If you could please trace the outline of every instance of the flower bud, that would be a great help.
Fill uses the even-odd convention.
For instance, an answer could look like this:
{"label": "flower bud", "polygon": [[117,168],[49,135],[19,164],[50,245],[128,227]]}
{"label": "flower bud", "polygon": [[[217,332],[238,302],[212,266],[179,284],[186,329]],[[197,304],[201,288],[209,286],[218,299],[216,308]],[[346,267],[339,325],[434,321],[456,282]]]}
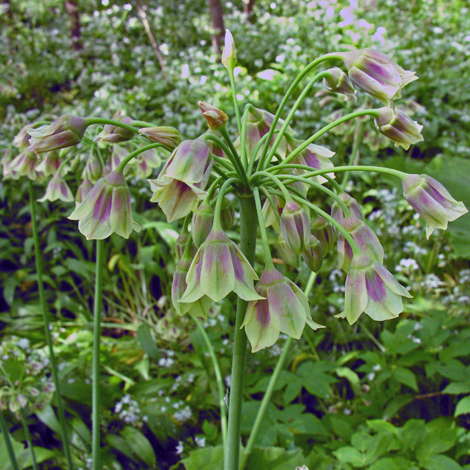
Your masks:
{"label": "flower bud", "polygon": [[[109,124],[105,124],[103,129],[94,140],[94,142],[103,142],[112,144],[131,140],[134,136],[134,132],[124,128],[117,126]],[[130,124],[134,120],[129,117],[123,116],[121,112],[119,111],[113,116],[113,120],[121,122],[124,124]]]}
{"label": "flower bud", "polygon": [[12,143],[14,147],[19,148],[21,151],[26,150],[29,145],[30,134],[27,132],[33,128],[29,125],[30,126],[24,126],[20,131],[14,138]]}
{"label": "flower bud", "polygon": [[287,243],[295,253],[300,254],[307,249],[310,244],[311,237],[310,228],[310,222],[307,212],[296,201],[290,201],[286,203],[280,218],[281,232]]}
{"label": "flower bud", "polygon": [[330,223],[325,220],[322,216],[317,216],[311,223],[311,232],[314,237],[319,240],[322,250],[323,257],[333,250],[334,244],[334,232],[332,227]]}
{"label": "flower bud", "polygon": [[277,247],[279,254],[284,262],[289,265],[297,269],[299,268],[299,256],[293,251],[284,238],[281,233],[278,240]]}
{"label": "flower bud", "polygon": [[[186,232],[182,232],[177,239],[175,245],[175,255],[176,261],[178,261],[183,257],[185,249],[189,235],[190,234]],[[189,254],[192,259],[196,254],[197,250],[193,242],[192,241],[189,250]]]}
{"label": "flower bud", "polygon": [[213,210],[210,204],[203,202],[193,214],[191,228],[192,238],[197,248],[199,248],[206,239],[212,229],[213,220],[214,216]]}
{"label": "flower bud", "polygon": [[35,129],[31,128],[26,131],[31,135],[30,146],[27,151],[36,153],[36,154],[64,148],[78,144],[82,139],[87,127],[86,120],[80,117],[75,116],[63,115],[52,124],[39,127]]}
{"label": "flower bud", "polygon": [[422,130],[423,126],[414,121],[402,111],[396,108],[394,112],[391,108],[385,107],[379,109],[379,116],[375,118],[375,124],[380,133],[395,142],[395,146],[400,146],[406,150],[413,144],[424,140],[420,132]]}
{"label": "flower bud", "polygon": [[441,183],[427,175],[421,175],[413,174],[407,176],[403,181],[403,189],[405,198],[421,216],[426,222],[426,237],[429,238],[435,228],[442,229],[447,229],[448,222],[456,219],[468,212],[464,204],[455,200]]}
{"label": "flower bud", "polygon": [[172,150],[176,148],[180,144],[182,140],[181,134],[179,133],[177,129],[170,127],[151,127],[147,128],[141,128],[138,134],[143,135],[151,140],[151,141],[159,143]]}
{"label": "flower bud", "polygon": [[328,91],[340,94],[346,95],[346,100],[350,98],[356,101],[356,92],[350,80],[346,74],[338,67],[334,67],[324,72],[323,84]]}
{"label": "flower bud", "polygon": [[213,130],[217,130],[225,127],[226,123],[229,119],[225,113],[219,109],[203,101],[199,101],[198,104],[200,108],[202,113],[206,120],[210,129]]}
{"label": "flower bud", "polygon": [[322,264],[323,256],[321,242],[312,235],[311,237],[311,241],[310,245],[307,250],[302,253],[302,257],[305,262],[311,271],[315,272],[319,271]]}
{"label": "flower bud", "polygon": [[227,231],[231,229],[234,223],[235,219],[235,210],[232,202],[226,197],[223,198],[220,216],[222,229],[225,231]]}
{"label": "flower bud", "polygon": [[92,182],[86,179],[84,179],[77,190],[75,197],[75,202],[78,203],[82,203],[85,198],[92,188],[93,186]]}
{"label": "flower bud", "polygon": [[[86,161],[85,166],[82,172],[81,177],[92,182],[96,182],[102,175],[102,167],[99,159],[93,154],[88,157]],[[114,148],[113,150],[113,156],[114,154]],[[121,150],[125,151],[124,149]]]}
{"label": "flower bud", "polygon": [[401,97],[401,89],[409,83],[418,79],[413,72],[405,70],[393,61],[386,55],[374,49],[366,49],[342,53],[343,59],[348,71],[349,78],[356,86],[372,96],[378,99],[387,106],[392,99]]}
{"label": "flower bud", "polygon": [[229,72],[233,71],[238,62],[237,59],[234,41],[232,35],[227,28],[225,35],[225,46],[222,54],[222,58],[221,62],[226,68]]}

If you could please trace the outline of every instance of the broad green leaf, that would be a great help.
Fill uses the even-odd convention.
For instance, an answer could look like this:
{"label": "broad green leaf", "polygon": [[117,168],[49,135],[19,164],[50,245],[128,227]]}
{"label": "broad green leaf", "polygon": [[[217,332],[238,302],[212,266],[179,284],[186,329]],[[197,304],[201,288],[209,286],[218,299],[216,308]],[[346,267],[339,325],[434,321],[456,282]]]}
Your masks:
{"label": "broad green leaf", "polygon": [[408,369],[400,367],[396,367],[398,368],[394,369],[392,374],[397,381],[411,388],[415,391],[418,391],[418,387],[416,378],[414,374]]}
{"label": "broad green leaf", "polygon": [[190,452],[189,456],[181,460],[187,470],[199,470],[204,469],[219,470],[223,470],[224,458],[222,445],[215,447],[208,447],[196,449]]}
{"label": "broad green leaf", "polygon": [[39,419],[42,422],[55,432],[60,434],[61,430],[60,424],[57,418],[51,405],[46,405],[42,410],[36,411],[36,415]]}
{"label": "broad green leaf", "polygon": [[332,453],[343,463],[348,463],[358,468],[363,467],[365,463],[365,459],[363,454],[357,449],[353,447],[348,446],[342,447]]}
{"label": "broad green leaf", "polygon": [[404,394],[395,397],[388,403],[384,411],[383,415],[383,419],[387,420],[388,419],[395,417],[396,413],[404,406],[414,400],[414,396],[410,394]]}
{"label": "broad green leaf", "polygon": [[426,460],[420,463],[425,470],[462,470],[462,468],[459,464],[449,457],[445,455],[432,455]]}
{"label": "broad green leaf", "polygon": [[144,323],[138,327],[137,334],[137,339],[145,352],[150,358],[154,360],[158,360],[160,354],[155,341],[152,336],[150,326]]}
{"label": "broad green leaf", "polygon": [[338,377],[345,378],[349,381],[350,384],[353,389],[354,393],[358,394],[359,393],[360,381],[359,377],[356,372],[352,371],[350,368],[344,367],[340,367],[336,369],[336,373]]}
{"label": "broad green leaf", "polygon": [[445,452],[450,449],[456,444],[458,435],[457,429],[441,428],[432,430],[418,446],[416,449],[416,455],[419,461],[423,461],[433,454],[437,454]]}
{"label": "broad green leaf", "polygon": [[156,458],[155,453],[150,443],[146,437],[139,430],[131,426],[127,426],[121,431],[121,435],[126,441],[129,446],[138,458],[142,460],[151,467],[156,467]]}
{"label": "broad green leaf", "polygon": [[[31,454],[29,449],[21,443],[11,438],[11,443],[20,469],[23,470],[31,468],[32,464]],[[2,470],[15,470],[11,464],[9,456],[3,436],[1,436],[0,443],[0,461]],[[57,456],[57,451],[46,449],[42,447],[33,446],[37,463],[41,463]]]}
{"label": "broad green leaf", "polygon": [[470,396],[467,396],[462,399],[458,402],[456,407],[455,409],[454,416],[456,417],[463,414],[467,414],[470,413]]}
{"label": "broad green leaf", "polygon": [[417,467],[412,466],[412,462],[408,460],[403,457],[398,456],[396,457],[386,457],[379,460],[367,469],[370,470],[418,470]]}
{"label": "broad green leaf", "polygon": [[470,381],[468,382],[453,382],[448,385],[445,388],[442,392],[442,393],[447,394],[457,395],[462,394],[466,394],[470,393]]}

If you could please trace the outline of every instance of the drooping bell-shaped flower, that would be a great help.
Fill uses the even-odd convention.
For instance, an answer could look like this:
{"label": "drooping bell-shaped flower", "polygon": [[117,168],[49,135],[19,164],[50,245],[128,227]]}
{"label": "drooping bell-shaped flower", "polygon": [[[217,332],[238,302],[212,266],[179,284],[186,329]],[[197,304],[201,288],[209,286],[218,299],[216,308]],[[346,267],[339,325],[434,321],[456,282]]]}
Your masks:
{"label": "drooping bell-shaped flower", "polygon": [[[333,168],[334,166],[330,159],[334,156],[335,153],[324,147],[319,146],[315,144],[310,144],[289,162],[293,164],[305,165],[311,168],[312,171]],[[286,136],[287,144],[287,156],[304,142],[296,139],[290,136]],[[319,175],[311,178],[312,180],[321,184],[327,181],[323,176]],[[296,171],[301,175],[307,172],[308,170],[297,169]],[[334,179],[336,174],[328,172],[328,176]]]}
{"label": "drooping bell-shaped flower", "polygon": [[[46,153],[41,156],[41,162],[36,166],[37,171],[43,173],[46,177],[54,175],[59,169],[63,160],[57,151],[52,151]],[[68,169],[62,168],[61,172],[63,176]]]}
{"label": "drooping bell-shaped flower", "polygon": [[219,109],[203,101],[199,101],[198,104],[200,108],[202,113],[206,120],[210,129],[212,130],[216,130],[224,128],[229,119],[225,113]]}
{"label": "drooping bell-shaped flower", "polygon": [[281,231],[280,226],[280,216],[284,207],[285,203],[283,199],[277,196],[272,196],[271,201],[267,198],[263,206],[263,218],[265,222],[265,228],[272,226],[274,230],[278,233]]}
{"label": "drooping bell-shaped flower", "polygon": [[276,246],[280,256],[285,263],[297,269],[299,268],[300,258],[298,254],[294,252],[281,234],[278,239],[278,241]]}
{"label": "drooping bell-shaped flower", "polygon": [[197,207],[198,201],[205,199],[206,194],[204,190],[209,179],[213,163],[208,145],[201,139],[183,141],[174,151],[164,166],[157,179],[148,181],[154,193],[150,201],[159,203],[169,222],[187,215]]}
{"label": "drooping bell-shaped flower", "polygon": [[186,280],[191,263],[191,258],[183,256],[179,261],[174,271],[171,294],[172,304],[178,314],[181,315],[188,313],[193,316],[201,318],[207,319],[207,314],[211,308],[212,302],[210,298],[205,295],[191,303],[181,303],[180,301],[187,287]]}
{"label": "drooping bell-shaped flower", "polygon": [[127,164],[125,168],[125,174],[128,174],[139,179],[143,179],[149,177],[152,173],[154,169],[160,167],[161,163],[161,160],[159,155],[157,149],[150,149],[140,153]]}
{"label": "drooping bell-shaped flower", "polygon": [[28,125],[23,127],[20,131],[14,138],[12,144],[15,147],[20,149],[20,151],[26,150],[29,145],[29,142],[30,136],[28,132],[32,127],[31,125]]}
{"label": "drooping bell-shaped flower", "polygon": [[235,221],[235,210],[233,204],[233,202],[224,196],[222,203],[220,217],[221,224],[223,231],[227,231],[231,229]]}
{"label": "drooping bell-shaped flower", "polygon": [[320,241],[311,234],[311,240],[310,244],[306,250],[302,253],[302,257],[305,262],[311,271],[318,272],[321,267],[323,259],[322,247]]}
{"label": "drooping bell-shaped flower", "polygon": [[360,315],[364,312],[373,319],[377,321],[381,321],[391,319],[397,317],[403,310],[403,306],[402,297],[412,298],[408,292],[394,277],[386,268],[366,255],[362,255],[353,258],[349,272],[346,279],[345,290],[345,310],[340,316],[347,319],[350,324],[356,322]]}
{"label": "drooping bell-shaped flower", "polygon": [[85,198],[91,190],[93,188],[93,184],[90,180],[84,179],[79,186],[76,193],[75,198],[75,202],[78,203],[82,203]]}
{"label": "drooping bell-shaped flower", "polygon": [[396,108],[393,112],[392,108],[385,107],[379,109],[379,116],[375,118],[375,123],[379,132],[391,140],[395,142],[395,146],[400,146],[406,150],[412,145],[416,143],[424,140],[420,132],[422,131],[423,126],[414,121],[404,112]]}
{"label": "drooping bell-shaped flower", "polygon": [[205,295],[217,303],[233,291],[241,298],[248,301],[262,298],[255,291],[253,283],[258,277],[252,267],[236,244],[231,241],[223,231],[214,229],[198,250],[189,270],[186,280],[187,288],[180,302],[185,303],[195,302]]}
{"label": "drooping bell-shaped flower", "polygon": [[324,257],[333,250],[335,238],[333,229],[330,223],[326,219],[321,216],[317,216],[311,223],[311,232],[314,237],[319,240],[322,249],[322,253]]}
{"label": "drooping bell-shaped flower", "polygon": [[181,135],[177,129],[170,127],[160,126],[162,127],[157,127],[141,128],[138,133],[145,136],[149,139],[154,142],[160,143],[169,149],[173,150],[181,143],[182,139]]}
{"label": "drooping bell-shaped flower", "polygon": [[127,239],[133,230],[140,231],[141,227],[133,221],[130,200],[130,193],[122,172],[114,171],[104,177],[99,179],[81,203],[77,204],[76,208],[68,218],[72,220],[79,220],[79,231],[88,239],[104,239],[115,233]]}
{"label": "drooping bell-shaped flower", "polygon": [[464,204],[455,200],[443,185],[433,178],[427,175],[410,174],[403,181],[403,185],[404,197],[423,218],[426,222],[426,233],[427,239],[432,233],[435,228],[446,230],[449,222],[455,220],[461,216],[468,212]]}
{"label": "drooping bell-shaped flower", "polygon": [[281,332],[299,340],[306,323],[314,330],[324,327],[316,323],[312,319],[307,298],[300,288],[275,269],[266,269],[254,288],[262,298],[249,302],[242,327],[244,327],[252,348],[252,352],[256,352],[262,349],[273,345],[277,340]]}
{"label": "drooping bell-shaped flower", "polygon": [[324,72],[323,83],[326,89],[331,92],[340,94],[344,94],[346,100],[349,98],[356,102],[356,92],[348,76],[338,67],[333,68],[329,69]]}
{"label": "drooping bell-shaped flower", "polygon": [[[11,179],[18,179],[15,177],[25,176],[33,181],[37,181],[41,180],[44,176],[44,174],[38,170],[39,161],[35,155],[29,151],[25,150],[18,155],[12,160],[8,163],[8,169],[7,173]],[[5,178],[5,171],[4,176]]]}
{"label": "drooping bell-shaped flower", "polygon": [[40,153],[47,152],[72,146],[78,144],[82,139],[87,127],[85,119],[75,116],[63,115],[52,124],[39,127],[35,129],[34,128],[26,129],[31,137],[30,142],[29,152]]}
{"label": "drooping bell-shaped flower", "polygon": [[[92,154],[87,158],[83,171],[81,175],[82,178],[92,182],[97,182],[101,177],[103,173],[102,165],[100,161],[96,155]],[[113,171],[116,167],[114,165],[115,156],[120,154],[120,152],[127,152],[121,147],[115,146],[118,147],[116,154],[113,147],[112,160],[112,165]]]}
{"label": "drooping bell-shaped flower", "polygon": [[401,97],[401,89],[409,83],[418,79],[413,72],[405,70],[383,53],[373,49],[368,48],[360,50],[347,52],[342,53],[344,62],[348,70],[348,74],[353,84],[370,95],[378,99],[387,106],[391,100]]}
{"label": "drooping bell-shaped flower", "polygon": [[39,202],[43,202],[47,200],[52,202],[58,200],[66,202],[74,202],[74,197],[71,191],[64,178],[57,172],[50,180],[47,186],[45,195],[40,199],[38,199]]}
{"label": "drooping bell-shaped flower", "polygon": [[309,216],[304,208],[294,201],[289,201],[286,204],[281,215],[280,220],[281,232],[283,237],[294,252],[298,254],[302,254],[307,249],[310,244],[311,239],[310,224]]}
{"label": "drooping bell-shaped flower", "polygon": [[[107,143],[112,144],[123,142],[131,140],[135,134],[133,131],[126,129],[122,127],[111,124],[105,124],[103,129],[97,136],[94,140],[94,142],[103,142]],[[113,117],[113,120],[121,122],[124,124],[130,125],[133,119],[127,116],[122,115],[122,111],[117,111]]]}

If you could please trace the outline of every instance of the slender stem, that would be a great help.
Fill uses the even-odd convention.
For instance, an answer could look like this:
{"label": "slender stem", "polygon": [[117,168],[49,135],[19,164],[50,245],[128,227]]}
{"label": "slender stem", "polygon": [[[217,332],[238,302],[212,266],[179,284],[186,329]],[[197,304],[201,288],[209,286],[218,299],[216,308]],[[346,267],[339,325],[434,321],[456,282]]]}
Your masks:
{"label": "slender stem", "polygon": [[225,141],[229,147],[234,158],[237,162],[237,166],[240,168],[241,174],[240,176],[243,178],[244,182],[248,185],[248,178],[246,172],[246,170],[232,142],[228,133],[225,128],[221,128],[220,131]]}
{"label": "slender stem", "polygon": [[233,100],[233,104],[235,109],[237,124],[239,133],[240,135],[241,129],[241,123],[240,112],[237,99],[236,92],[236,91],[233,68],[229,71],[229,74],[232,93]]}
{"label": "slender stem", "polygon": [[279,180],[279,178],[266,172],[261,171],[256,173],[256,175],[261,175],[266,177],[273,181],[279,188],[281,191],[283,195],[285,201],[288,202],[292,199],[287,189],[283,183]]}
{"label": "slender stem", "polygon": [[[354,165],[357,155],[358,155],[360,139],[359,138],[362,128],[363,122],[360,120],[356,122],[356,126],[354,132],[354,138],[353,145],[349,160],[347,165]],[[345,172],[341,181],[341,186],[344,191],[346,186],[349,179],[349,172]]]}
{"label": "slender stem", "polygon": [[241,156],[242,163],[245,168],[249,167],[248,166],[248,161],[246,151],[246,130],[248,115],[250,111],[254,106],[249,102],[245,107],[243,116],[241,122],[240,138]]}
{"label": "slender stem", "polygon": [[99,411],[100,401],[99,385],[100,373],[99,367],[100,363],[100,346],[101,324],[103,281],[104,240],[96,240],[96,260],[95,267],[96,271],[94,305],[93,357],[92,368],[92,458],[93,462],[92,470],[101,470],[100,453],[100,415]]}
{"label": "slender stem", "polygon": [[328,60],[333,59],[342,59],[342,57],[336,53],[330,53],[332,54],[327,54],[316,59],[309,64],[299,73],[295,79],[284,96],[280,104],[274,117],[273,122],[269,131],[267,140],[262,153],[260,160],[264,160],[265,157],[268,150],[269,143],[271,140],[274,130],[282,112],[290,96],[303,78],[314,68],[322,62]]}
{"label": "slender stem", "polygon": [[223,447],[225,452],[227,444],[227,413],[226,404],[224,398],[225,395],[224,390],[225,389],[222,376],[216,355],[210,339],[207,334],[202,324],[198,318],[193,317],[196,323],[198,328],[202,335],[205,341],[210,355],[212,360],[217,382],[219,398],[219,403],[221,415],[221,427]]}
{"label": "slender stem", "polygon": [[140,148],[131,153],[122,160],[116,169],[116,171],[123,173],[121,172],[123,172],[126,165],[134,158],[141,153],[154,148],[162,147],[163,145],[159,143],[153,143]]}
{"label": "slender stem", "polygon": [[33,470],[38,470],[36,458],[35,453],[33,447],[31,435],[26,420],[23,409],[20,409],[21,419],[21,420],[25,434],[26,439],[29,448],[32,461],[32,464]]}
{"label": "slender stem", "polygon": [[298,108],[314,84],[325,75],[325,72],[320,72],[313,77],[304,89],[292,108],[282,126],[279,133],[268,154],[265,161],[261,162],[261,159],[259,168],[265,168],[269,163],[277,148],[289,125],[289,124]]}
{"label": "slender stem", "polygon": [[[244,319],[248,302],[238,298],[237,305],[231,378],[231,391],[230,395],[227,446],[224,468],[226,470],[239,470],[240,442],[241,416],[243,399],[243,391],[247,350],[247,337],[245,331],[240,329]],[[250,264],[254,263],[256,243],[257,225],[252,222],[256,219],[256,208],[253,195],[240,195],[239,199],[240,203],[241,218],[240,247]]]}
{"label": "slender stem", "polygon": [[233,183],[238,182],[238,178],[231,178],[226,180],[222,186],[217,197],[216,205],[214,211],[214,216],[212,230],[222,230],[221,221],[221,216],[220,216],[222,208],[222,204],[225,193],[231,184],[233,187]]}
{"label": "slender stem", "polygon": [[46,300],[43,280],[42,265],[37,218],[36,202],[33,185],[29,180],[29,194],[31,206],[31,218],[34,244],[37,279],[41,308],[43,318],[44,330],[51,366],[53,380],[57,396],[57,403],[62,442],[63,442],[66,459],[69,470],[73,470],[72,460],[66,425],[64,409],[61,394],[61,390],[57,367],[57,363],[54,352],[49,320],[49,313]]}
{"label": "slender stem", "polygon": [[139,130],[140,129],[116,120],[111,119],[94,117],[89,117],[91,118],[86,118],[85,121],[87,126],[95,124],[102,124],[106,125],[107,124],[122,128],[128,130],[137,134]]}
{"label": "slender stem", "polygon": [[[252,174],[256,156],[258,154],[259,150],[261,147],[266,141],[269,135],[270,134],[265,134],[256,145],[254,150],[250,156],[250,159],[247,174],[250,175]],[[278,133],[281,131],[278,129],[273,132],[273,134]]]}
{"label": "slender stem", "polygon": [[[267,388],[262,400],[249,438],[245,449],[245,453],[240,466],[240,470],[244,470],[253,447],[256,441],[257,436],[265,415],[266,410],[271,398],[278,378],[283,367],[294,338],[289,336],[286,342],[272,374]],[[310,294],[317,276],[317,273],[311,272],[307,285],[304,291],[306,298]]]}
{"label": "slender stem", "polygon": [[357,117],[366,116],[374,116],[374,117],[378,115],[378,110],[372,110],[362,110],[353,112],[338,119],[329,124],[316,133],[293,151],[284,161],[283,163],[288,163],[306,148],[306,147],[331,129],[346,121],[353,119]]}
{"label": "slender stem", "polygon": [[259,194],[259,188],[255,186],[254,191],[254,195],[256,206],[261,237],[264,251],[265,253],[265,257],[266,269],[274,269],[274,265],[272,260],[267,233],[265,226],[265,222],[263,216],[261,202]]}
{"label": "slender stem", "polygon": [[0,428],[4,438],[5,443],[9,456],[11,464],[14,470],[19,470],[18,462],[17,462],[16,458],[12,444],[9,432],[2,410],[0,408]]}

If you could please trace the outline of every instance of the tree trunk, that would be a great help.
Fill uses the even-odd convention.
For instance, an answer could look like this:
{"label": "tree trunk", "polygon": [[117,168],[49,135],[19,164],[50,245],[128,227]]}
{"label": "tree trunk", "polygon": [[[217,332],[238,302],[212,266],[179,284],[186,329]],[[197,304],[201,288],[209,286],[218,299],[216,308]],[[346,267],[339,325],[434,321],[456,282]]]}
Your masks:
{"label": "tree trunk", "polygon": [[220,54],[222,51],[222,46],[224,39],[224,35],[225,31],[223,13],[223,8],[221,0],[208,0],[211,19],[213,31],[212,40],[212,45],[215,52]]}
{"label": "tree trunk", "polygon": [[256,0],[244,0],[245,6],[244,11],[245,15],[246,13],[247,21],[251,23],[253,22],[253,11],[254,5]]}
{"label": "tree trunk", "polygon": [[69,15],[70,21],[70,29],[72,49],[75,53],[83,49],[83,46],[81,42],[81,35],[80,16],[78,4],[77,0],[66,0],[65,5],[67,11]]}

